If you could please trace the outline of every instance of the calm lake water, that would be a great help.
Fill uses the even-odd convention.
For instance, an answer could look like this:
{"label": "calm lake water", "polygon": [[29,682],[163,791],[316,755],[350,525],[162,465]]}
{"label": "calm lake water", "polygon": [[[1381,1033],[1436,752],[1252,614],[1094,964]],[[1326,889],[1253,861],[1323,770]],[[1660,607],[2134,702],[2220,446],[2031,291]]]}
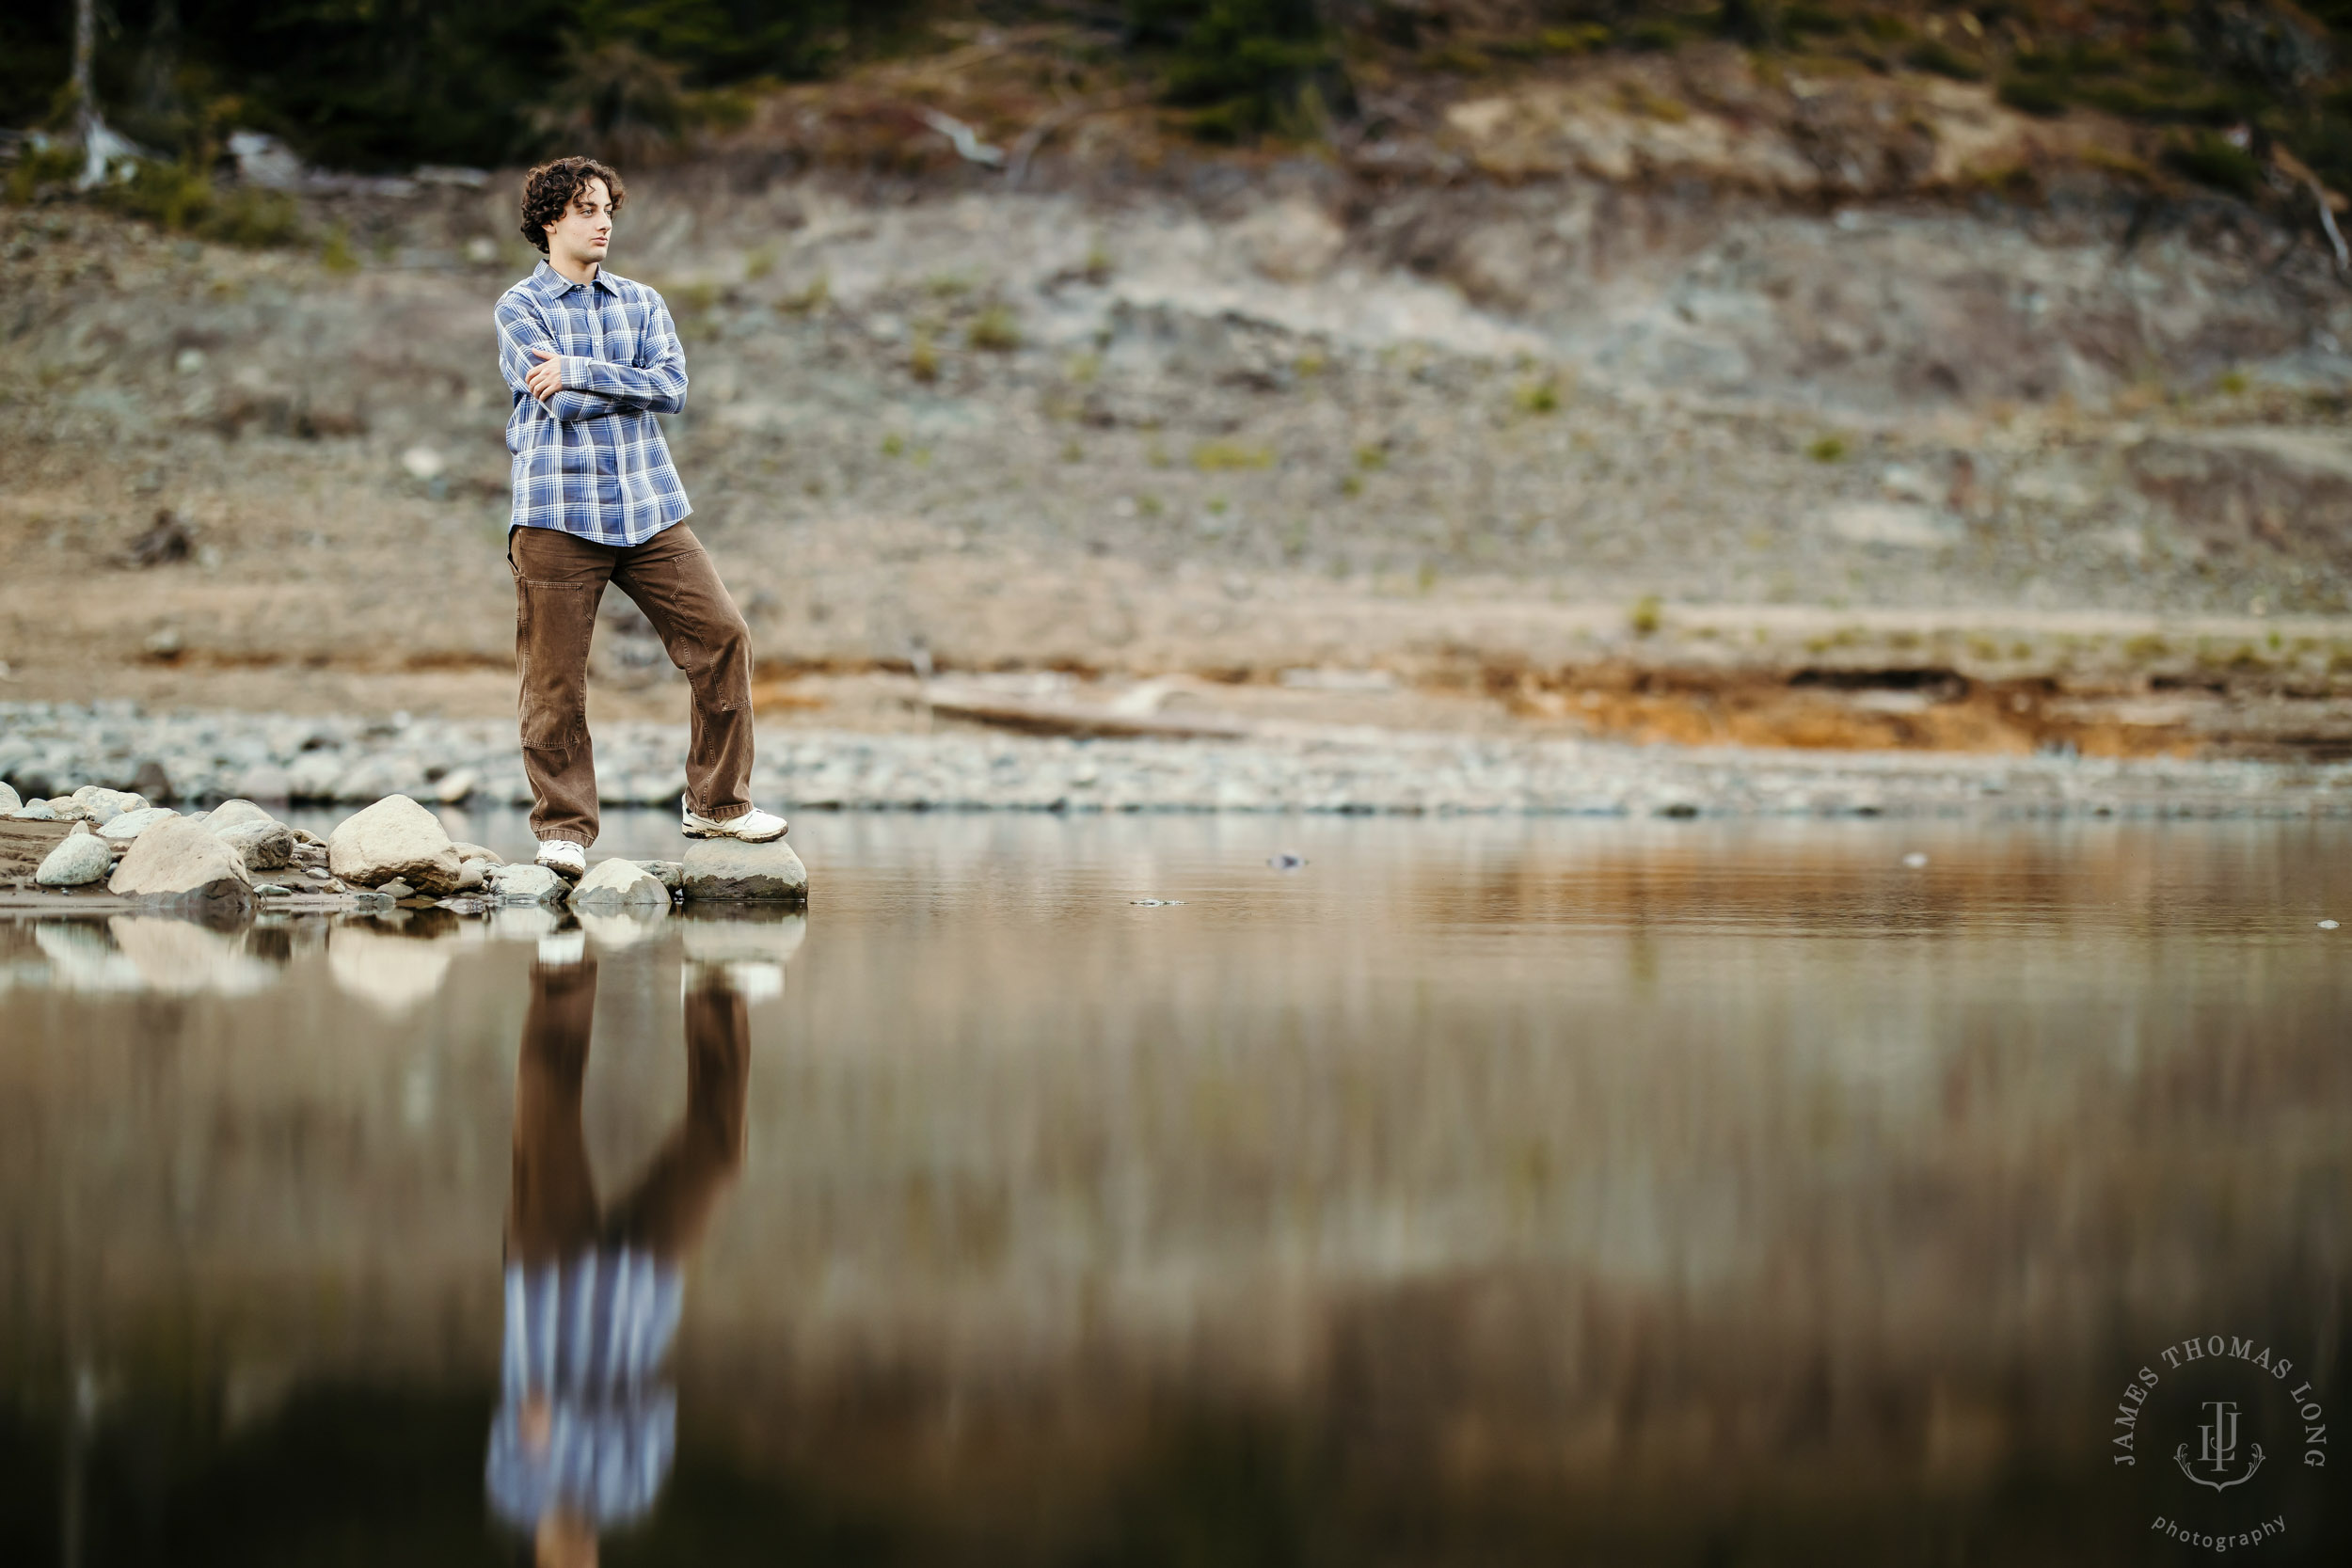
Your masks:
{"label": "calm lake water", "polygon": [[[2152,1520],[2214,1532],[2277,1516],[2259,1560],[2343,1561],[2348,1526],[2287,1390],[2340,1415],[2352,1259],[2352,829],[2304,825],[1677,824],[812,816],[793,827],[814,884],[805,919],[280,918],[225,932],[156,918],[0,920],[0,1561],[64,1564],[573,1561],[1142,1564],[2043,1562],[2205,1561]],[[2233,1490],[2185,1480],[2214,1391],[2230,1392],[2267,1468]],[[2115,1464],[2119,1396],[2144,1366],[2163,1378],[2131,1466]],[[615,818],[598,852],[675,855],[675,828],[655,815]],[[2176,1368],[2163,1352],[2219,1335],[2296,1365],[2276,1386],[2243,1354]],[[474,817],[468,834],[519,853],[518,819]]]}

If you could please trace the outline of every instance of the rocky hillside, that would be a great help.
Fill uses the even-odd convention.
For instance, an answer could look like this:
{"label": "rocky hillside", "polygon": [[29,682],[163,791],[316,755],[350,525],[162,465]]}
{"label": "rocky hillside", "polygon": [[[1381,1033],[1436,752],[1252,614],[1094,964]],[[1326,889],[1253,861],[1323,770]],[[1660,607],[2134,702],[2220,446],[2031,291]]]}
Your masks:
{"label": "rocky hillside", "polygon": [[[1558,56],[1402,81],[1329,142],[1214,151],[1160,105],[1087,78],[1038,86],[1051,40],[1014,31],[762,97],[692,159],[636,166],[612,264],[663,288],[689,338],[693,390],[672,434],[697,516],[758,631],[770,713],[895,726],[916,673],[1058,670],[1114,678],[1184,673],[1225,684],[1228,704],[1276,703],[1286,670],[1377,672],[1346,716],[1419,726],[1516,725],[1683,739],[2326,753],[2352,730],[2352,444],[2344,435],[2352,306],[2323,237],[2282,209],[2174,178],[2148,124],[2094,109],[2029,113],[2003,85],[1915,70],[1806,73],[1727,44]],[[246,250],[59,198],[8,213],[0,308],[18,375],[0,403],[0,644],[13,697],[118,695],[233,705],[497,713],[511,703],[501,387],[488,341],[488,304],[534,258],[513,232],[511,176],[354,181],[262,166],[314,244]],[[599,656],[617,711],[671,712],[660,653],[617,598]]]}

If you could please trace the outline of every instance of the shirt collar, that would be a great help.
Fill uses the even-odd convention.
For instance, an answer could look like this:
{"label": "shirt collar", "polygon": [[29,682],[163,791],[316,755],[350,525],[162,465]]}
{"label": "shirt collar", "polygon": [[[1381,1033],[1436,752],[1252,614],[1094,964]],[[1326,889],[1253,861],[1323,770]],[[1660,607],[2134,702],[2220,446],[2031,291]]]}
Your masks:
{"label": "shirt collar", "polygon": [[[534,268],[532,278],[543,296],[551,300],[559,297],[574,288],[582,287],[555,270],[549,261],[543,259]],[[610,281],[609,269],[600,266],[590,287],[600,287],[617,298],[618,291]]]}

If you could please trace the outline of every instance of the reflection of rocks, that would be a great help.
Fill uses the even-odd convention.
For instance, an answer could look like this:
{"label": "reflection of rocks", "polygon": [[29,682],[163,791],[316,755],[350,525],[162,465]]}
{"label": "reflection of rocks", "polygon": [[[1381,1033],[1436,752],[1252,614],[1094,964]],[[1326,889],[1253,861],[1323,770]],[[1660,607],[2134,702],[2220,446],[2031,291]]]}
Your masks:
{"label": "reflection of rocks", "polygon": [[535,942],[557,931],[560,924],[559,916],[545,905],[528,904],[523,906],[496,909],[488,916],[488,929],[492,940]]}
{"label": "reflection of rocks", "polygon": [[635,863],[614,857],[596,864],[574,887],[567,901],[577,910],[608,911],[643,908],[666,911],[671,902],[671,895],[660,879]]}
{"label": "reflection of rocks", "polygon": [[276,984],[279,974],[276,965],[256,955],[255,934],[248,930],[217,930],[192,921],[163,916],[117,916],[105,923],[61,922],[36,927],[34,939],[49,964],[49,985],[76,992],[248,995]]}
{"label": "reflection of rocks", "polygon": [[135,963],[109,942],[100,927],[84,922],[62,922],[35,927],[33,939],[49,964],[49,983],[57,989],[84,992],[135,992],[145,990],[147,982]]}
{"label": "reflection of rocks", "polygon": [[647,908],[642,905],[608,906],[601,911],[582,909],[578,915],[580,929],[602,950],[614,951],[638,945],[662,935],[667,926],[667,902],[661,908]]}
{"label": "reflection of rocks", "polygon": [[274,984],[279,976],[277,967],[249,956],[246,931],[221,932],[190,922],[159,916],[118,916],[108,921],[108,931],[150,990],[172,994],[247,995]]}
{"label": "reflection of rocks", "polygon": [[112,849],[106,841],[91,833],[76,832],[60,842],[39,865],[35,879],[41,886],[61,887],[84,886],[104,879],[113,864]]}
{"label": "reflection of rocks", "polygon": [[404,1012],[431,997],[442,985],[454,956],[454,945],[444,942],[421,941],[359,925],[345,925],[330,932],[326,948],[329,971],[341,990],[388,1012]]}
{"label": "reflection of rocks", "polygon": [[717,918],[690,914],[681,920],[684,957],[691,961],[717,963],[746,961],[787,962],[795,956],[806,937],[807,916],[796,911],[761,919],[734,916]]}
{"label": "reflection of rocks", "polygon": [[175,816],[142,832],[114,871],[108,889],[119,896],[152,901],[212,906],[215,911],[242,912],[251,905],[251,879],[236,851],[201,826]]}
{"label": "reflection of rocks", "polygon": [[[691,918],[683,923],[685,965],[681,982],[689,991],[716,980],[752,1005],[771,1001],[784,994],[785,967],[805,940],[806,915],[769,911],[770,918]],[[746,907],[743,913],[756,915],[756,907]]]}
{"label": "reflection of rocks", "polygon": [[807,871],[792,847],[785,841],[755,845],[723,839],[699,841],[690,847],[683,861],[685,890],[689,901],[803,903],[807,895]]}
{"label": "reflection of rocks", "polygon": [[405,795],[391,795],[353,815],[335,829],[328,838],[328,863],[333,874],[348,882],[373,888],[396,879],[405,881],[418,891],[437,897],[455,891],[461,862],[453,843],[435,815]]}

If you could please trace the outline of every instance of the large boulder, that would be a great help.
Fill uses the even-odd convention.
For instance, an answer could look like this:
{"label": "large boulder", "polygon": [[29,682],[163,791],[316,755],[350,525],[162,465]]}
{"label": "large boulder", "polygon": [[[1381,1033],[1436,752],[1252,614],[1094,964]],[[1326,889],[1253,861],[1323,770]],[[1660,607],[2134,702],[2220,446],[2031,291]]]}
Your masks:
{"label": "large boulder", "polygon": [[685,895],[689,902],[745,902],[803,904],[807,895],[807,872],[791,846],[780,840],[763,844],[748,844],[727,838],[695,842],[687,851],[682,863]]}
{"label": "large boulder", "polygon": [[101,836],[114,843],[130,843],[161,822],[181,818],[181,814],[171,807],[147,806],[119,812],[97,826]]}
{"label": "large boulder", "polygon": [[609,911],[626,909],[667,909],[671,901],[670,894],[658,878],[634,862],[616,858],[607,860],[591,868],[572,890],[568,901],[575,910]]}
{"label": "large boulder", "polygon": [[113,864],[112,847],[105,839],[87,832],[76,832],[59,842],[40,863],[34,879],[39,885],[53,887],[79,887],[105,879]]}
{"label": "large boulder", "polygon": [[419,893],[438,897],[457,890],[461,861],[452,841],[434,814],[406,796],[388,796],[342,821],[330,834],[327,843],[329,870],[347,883],[372,888],[399,879]]}
{"label": "large boulder", "polygon": [[141,832],[114,871],[108,889],[119,896],[154,902],[205,906],[215,911],[244,910],[251,905],[251,880],[237,851],[202,827],[175,815]]}

